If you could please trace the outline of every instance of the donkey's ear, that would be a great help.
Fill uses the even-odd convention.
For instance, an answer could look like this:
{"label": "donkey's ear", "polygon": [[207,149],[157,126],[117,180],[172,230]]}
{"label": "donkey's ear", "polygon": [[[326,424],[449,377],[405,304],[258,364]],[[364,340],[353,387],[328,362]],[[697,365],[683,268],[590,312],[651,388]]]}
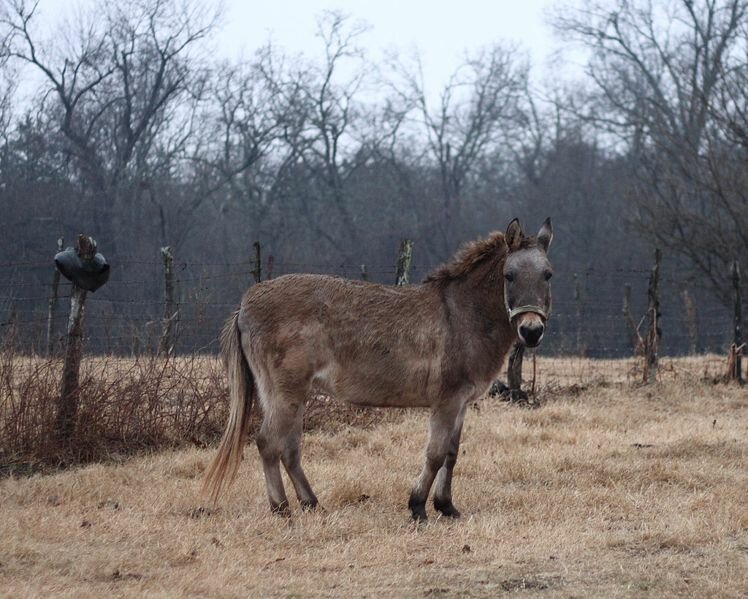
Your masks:
{"label": "donkey's ear", "polygon": [[521,241],[522,231],[519,220],[516,218],[509,223],[505,236],[506,242],[509,249],[511,251],[518,249]]}
{"label": "donkey's ear", "polygon": [[545,252],[547,253],[552,241],[553,237],[553,231],[550,216],[544,222],[539,231],[537,237],[538,244],[542,247]]}

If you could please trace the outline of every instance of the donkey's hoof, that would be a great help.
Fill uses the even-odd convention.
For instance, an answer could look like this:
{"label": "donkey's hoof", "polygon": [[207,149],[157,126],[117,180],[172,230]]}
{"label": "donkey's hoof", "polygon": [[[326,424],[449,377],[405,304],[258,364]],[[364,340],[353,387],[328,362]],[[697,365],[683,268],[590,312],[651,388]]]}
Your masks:
{"label": "donkey's hoof", "polygon": [[415,522],[427,522],[428,518],[425,508],[425,504],[415,504],[411,502],[409,505],[409,508],[411,512],[412,518]]}
{"label": "donkey's hoof", "polygon": [[325,511],[319,504],[318,500],[314,499],[313,501],[300,501],[301,510],[307,512],[314,511]]}
{"label": "donkey's hoof", "polygon": [[441,501],[434,499],[434,505],[435,509],[440,512],[444,516],[450,518],[457,519],[461,517],[461,513],[457,510],[451,501]]}
{"label": "donkey's hoof", "polygon": [[428,521],[428,517],[424,508],[422,508],[418,510],[411,509],[411,515],[414,522],[419,523],[425,523]]}
{"label": "donkey's hoof", "polygon": [[276,515],[286,518],[291,518],[291,511],[288,502],[284,502],[280,504],[271,504],[271,512]]}

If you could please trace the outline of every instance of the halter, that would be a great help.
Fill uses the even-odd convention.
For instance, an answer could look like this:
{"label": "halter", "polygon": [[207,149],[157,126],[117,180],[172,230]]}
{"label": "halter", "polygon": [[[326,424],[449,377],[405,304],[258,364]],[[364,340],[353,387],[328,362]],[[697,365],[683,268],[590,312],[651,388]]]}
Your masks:
{"label": "halter", "polygon": [[510,323],[517,316],[521,314],[530,312],[537,313],[545,322],[548,318],[548,314],[547,311],[539,306],[531,305],[526,305],[510,308],[507,293],[507,287],[505,284],[504,289],[504,296],[505,306]]}

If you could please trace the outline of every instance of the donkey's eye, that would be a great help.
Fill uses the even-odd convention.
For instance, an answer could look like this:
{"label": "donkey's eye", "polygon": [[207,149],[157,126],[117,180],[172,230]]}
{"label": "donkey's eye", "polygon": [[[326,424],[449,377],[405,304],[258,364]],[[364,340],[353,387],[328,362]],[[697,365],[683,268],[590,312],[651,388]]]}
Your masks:
{"label": "donkey's eye", "polygon": [[510,272],[508,272],[504,274],[504,277],[507,282],[513,282],[515,277],[514,273]]}
{"label": "donkey's eye", "polygon": [[551,271],[546,271],[544,275],[546,281],[550,280],[552,278],[553,274]]}

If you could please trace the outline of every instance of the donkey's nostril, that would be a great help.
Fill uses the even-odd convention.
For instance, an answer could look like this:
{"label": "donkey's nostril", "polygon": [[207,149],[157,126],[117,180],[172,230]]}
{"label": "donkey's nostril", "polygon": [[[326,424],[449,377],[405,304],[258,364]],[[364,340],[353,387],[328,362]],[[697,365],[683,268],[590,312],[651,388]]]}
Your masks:
{"label": "donkey's nostril", "polygon": [[544,332],[544,327],[541,325],[524,325],[524,324],[519,327],[519,334],[526,345],[531,346],[537,345],[542,337]]}

